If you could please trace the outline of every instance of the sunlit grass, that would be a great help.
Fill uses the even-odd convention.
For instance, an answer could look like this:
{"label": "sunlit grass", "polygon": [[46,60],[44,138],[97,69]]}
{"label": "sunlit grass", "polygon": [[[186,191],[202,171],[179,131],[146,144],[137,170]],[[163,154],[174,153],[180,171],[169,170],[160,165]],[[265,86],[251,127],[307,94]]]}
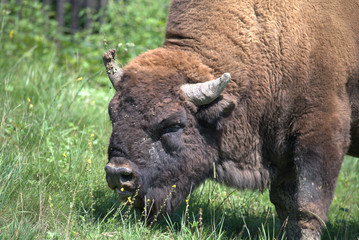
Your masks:
{"label": "sunlit grass", "polygon": [[[45,238],[56,239],[88,238],[99,239],[105,238],[136,239],[150,238],[165,239],[230,239],[238,237],[244,239],[279,239],[284,230],[276,216],[274,206],[269,202],[268,192],[248,191],[241,191],[223,186],[212,181],[207,181],[188,197],[179,210],[161,220],[150,228],[146,227],[141,220],[141,213],[130,209],[117,201],[117,196],[109,190],[106,184],[103,168],[106,162],[106,150],[111,129],[107,114],[107,103],[113,94],[113,90],[96,85],[96,78],[105,77],[103,72],[91,77],[91,84],[87,75],[80,72],[68,72],[51,64],[53,56],[48,55],[44,62],[35,61],[29,58],[24,60],[9,72],[2,72],[1,94],[0,177],[0,237],[6,239],[14,238],[21,239]],[[324,239],[352,239],[358,236],[359,228],[358,189],[358,180],[359,162],[353,158],[346,158],[339,179],[338,186],[329,216],[329,222],[324,232]],[[47,70],[52,69],[51,74]]]}

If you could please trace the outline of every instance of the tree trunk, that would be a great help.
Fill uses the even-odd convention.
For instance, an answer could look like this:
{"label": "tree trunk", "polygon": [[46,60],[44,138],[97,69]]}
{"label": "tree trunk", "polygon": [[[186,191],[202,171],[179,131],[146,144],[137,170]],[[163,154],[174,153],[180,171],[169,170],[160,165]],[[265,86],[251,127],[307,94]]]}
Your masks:
{"label": "tree trunk", "polygon": [[46,6],[50,6],[50,4],[51,0],[43,0],[43,5]]}
{"label": "tree trunk", "polygon": [[64,0],[57,0],[56,5],[56,17],[58,24],[58,26],[62,29],[59,31],[63,31],[64,24],[65,22],[65,18],[64,13],[65,15],[64,6]]}
{"label": "tree trunk", "polygon": [[79,13],[82,1],[80,0],[71,0],[71,4],[72,8],[71,13],[71,32],[72,34],[76,33],[79,29]]}
{"label": "tree trunk", "polygon": [[100,2],[99,8],[98,8],[101,13],[100,18],[99,20],[101,25],[102,25],[104,21],[105,9],[107,4],[107,0],[100,0],[99,4]]}
{"label": "tree trunk", "polygon": [[93,19],[93,14],[96,7],[96,3],[95,0],[85,0],[86,15],[85,24],[85,29],[87,29],[87,30],[91,28],[91,24]]}

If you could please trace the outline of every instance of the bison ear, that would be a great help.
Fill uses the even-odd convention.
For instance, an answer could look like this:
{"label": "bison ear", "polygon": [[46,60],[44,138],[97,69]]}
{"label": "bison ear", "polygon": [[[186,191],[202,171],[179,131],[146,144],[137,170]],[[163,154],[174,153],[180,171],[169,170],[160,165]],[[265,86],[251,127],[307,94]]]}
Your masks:
{"label": "bison ear", "polygon": [[121,80],[123,75],[123,71],[122,70],[115,62],[116,51],[115,49],[111,49],[104,53],[103,56],[103,61],[106,68],[106,72],[112,84],[116,91],[120,90],[119,89],[119,83]]}
{"label": "bison ear", "polygon": [[198,108],[198,112],[196,113],[196,117],[200,123],[208,127],[214,128],[218,130],[222,129],[223,127],[223,119],[229,116],[232,112],[235,107],[235,101],[230,96],[224,95],[220,95],[216,100],[211,103],[207,105],[202,106]]}

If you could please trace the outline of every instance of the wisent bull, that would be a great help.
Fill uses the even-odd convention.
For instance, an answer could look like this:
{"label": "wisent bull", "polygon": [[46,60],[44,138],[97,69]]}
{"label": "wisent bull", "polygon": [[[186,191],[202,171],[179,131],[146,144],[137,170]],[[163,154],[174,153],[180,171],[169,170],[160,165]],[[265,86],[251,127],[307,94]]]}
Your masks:
{"label": "wisent bull", "polygon": [[[263,189],[269,186],[271,199],[282,222],[286,222],[286,230],[290,239],[319,239],[333,196],[339,171],[345,154],[359,157],[359,2],[355,0],[308,1],[278,0],[172,0],[168,20],[164,47],[142,53],[122,69],[114,63],[115,51],[111,50],[103,56],[107,72],[116,92],[108,107],[113,129],[108,150],[108,162],[105,168],[109,188],[117,190],[121,198],[135,196],[135,207],[144,208],[146,199],[152,200],[151,217],[174,210],[197,185],[215,174],[217,181],[239,189]],[[163,205],[174,184],[176,188]]]}

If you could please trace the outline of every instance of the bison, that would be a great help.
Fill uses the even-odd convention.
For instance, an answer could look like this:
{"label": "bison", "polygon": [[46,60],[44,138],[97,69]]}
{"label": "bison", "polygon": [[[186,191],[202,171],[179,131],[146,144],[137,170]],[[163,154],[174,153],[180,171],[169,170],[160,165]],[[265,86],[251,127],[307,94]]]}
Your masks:
{"label": "bison", "polygon": [[163,47],[148,51],[138,56],[122,69],[115,64],[115,51],[111,50],[104,54],[104,61],[108,75],[116,92],[109,104],[109,113],[113,128],[108,150],[108,162],[105,168],[107,181],[110,188],[116,190],[121,198],[133,197],[135,208],[148,208],[147,200],[152,203],[148,214],[152,219],[160,213],[172,212],[193,189],[207,178],[215,177],[216,181],[240,189],[260,189],[269,188],[270,198],[281,221],[286,222],[286,231],[290,239],[319,239],[333,196],[339,171],[345,154],[359,157],[359,4],[358,0],[305,1],[283,0],[171,0],[165,40]]}

